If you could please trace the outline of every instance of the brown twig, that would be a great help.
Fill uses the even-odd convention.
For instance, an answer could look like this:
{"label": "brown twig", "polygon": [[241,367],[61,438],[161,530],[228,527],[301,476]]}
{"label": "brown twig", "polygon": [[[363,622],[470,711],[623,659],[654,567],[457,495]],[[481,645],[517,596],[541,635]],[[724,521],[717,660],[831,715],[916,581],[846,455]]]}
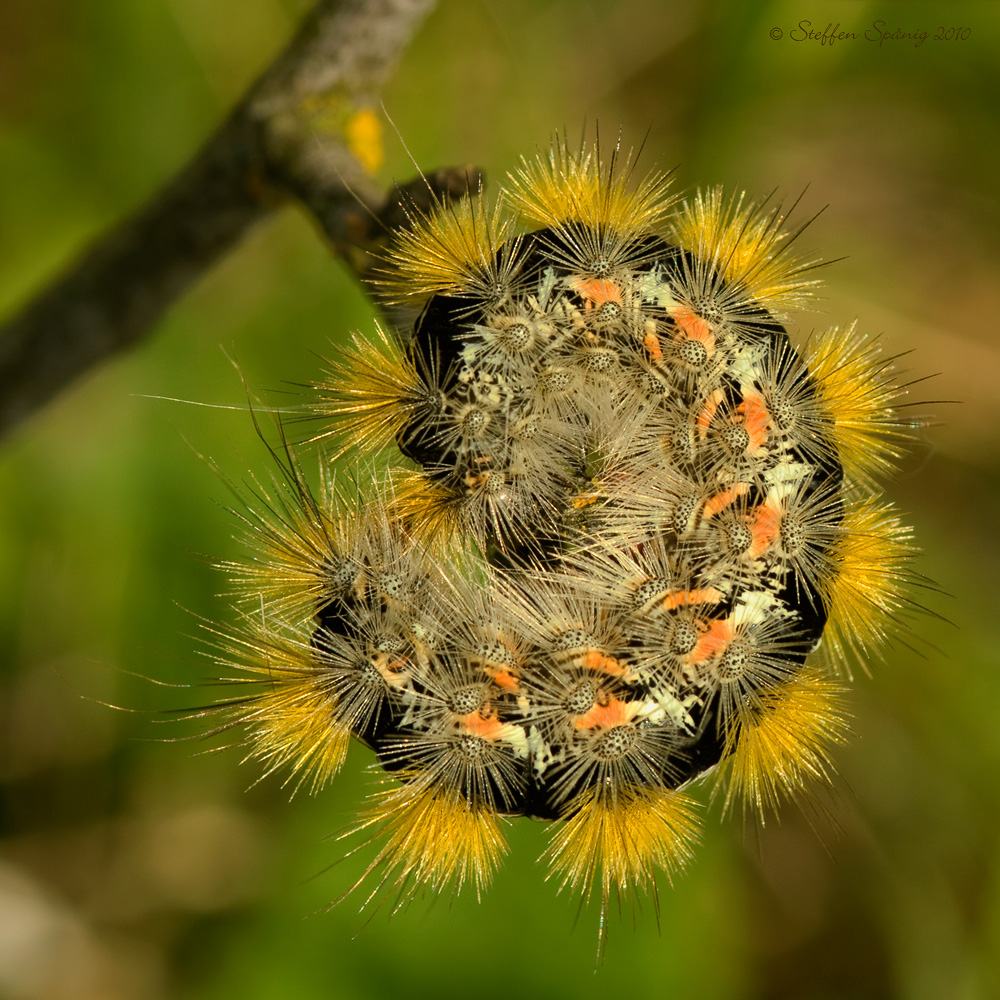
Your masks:
{"label": "brown twig", "polygon": [[[91,366],[143,338],[166,309],[205,271],[253,227],[291,196],[308,206],[335,250],[367,245],[374,241],[373,222],[396,202],[378,193],[352,146],[347,125],[359,112],[376,104],[378,90],[434,0],[320,0],[292,40],[185,168],[142,208],[97,240],[67,271],[0,329],[0,436],[10,431]],[[364,255],[350,254],[346,262],[359,273],[367,267]],[[456,183],[454,174],[444,176],[445,190]],[[323,113],[323,128],[316,128],[317,112]]]}

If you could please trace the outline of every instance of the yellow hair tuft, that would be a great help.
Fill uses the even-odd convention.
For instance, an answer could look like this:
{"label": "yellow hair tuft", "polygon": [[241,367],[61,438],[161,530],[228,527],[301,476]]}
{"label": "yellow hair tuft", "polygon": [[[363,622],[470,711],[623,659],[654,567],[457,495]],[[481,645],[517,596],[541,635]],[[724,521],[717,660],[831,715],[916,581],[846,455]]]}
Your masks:
{"label": "yellow hair tuft", "polygon": [[847,733],[847,724],[840,705],[843,687],[814,667],[806,667],[798,676],[781,686],[762,690],[746,712],[740,713],[739,721],[729,732],[727,741],[732,751],[719,770],[719,782],[728,778],[725,808],[737,797],[741,798],[745,807],[751,806],[764,818],[766,811],[776,809],[783,800],[795,798],[811,781],[829,781],[832,768],[828,751],[831,744],[841,742]]}
{"label": "yellow hair tuft", "polygon": [[245,726],[247,734],[245,742],[250,748],[246,758],[262,761],[266,766],[264,776],[287,766],[291,769],[286,784],[294,778],[296,789],[307,783],[312,793],[317,792],[336,774],[345,760],[351,736],[350,724],[339,717],[336,698],[329,685],[329,676],[318,661],[317,652],[308,644],[308,636],[279,635],[250,620],[246,632],[224,636],[222,661],[227,669],[236,668],[241,676],[230,678],[229,683],[247,685],[252,689],[248,695],[225,701],[209,710],[229,717],[220,729]]}
{"label": "yellow hair tuft", "polygon": [[894,408],[906,390],[895,381],[894,359],[882,357],[880,344],[857,331],[856,323],[843,327],[834,327],[814,339],[802,353],[814,380],[819,401],[831,421],[831,434],[847,477],[868,487],[875,487],[875,478],[892,472],[906,442],[913,438],[909,424],[901,419]]}
{"label": "yellow hair tuft", "polygon": [[456,496],[455,491],[444,484],[437,483],[420,471],[396,467],[390,471],[392,494],[394,498],[393,513],[401,521],[419,544],[447,546],[460,537],[460,522],[454,507]]}
{"label": "yellow hair tuft", "polygon": [[352,447],[365,452],[377,451],[392,444],[397,433],[425,400],[427,389],[416,368],[395,339],[378,327],[376,341],[354,335],[351,346],[343,349],[340,360],[327,362],[326,378],[314,386],[315,396],[311,409],[316,416],[326,421],[336,421],[333,426],[318,433],[312,440],[338,436],[344,445],[333,457],[338,457]]}
{"label": "yellow hair tuft", "polygon": [[679,246],[693,254],[700,266],[719,278],[742,289],[748,303],[753,302],[778,311],[802,305],[818,281],[801,277],[817,262],[803,262],[790,254],[791,235],[782,230],[787,218],[776,208],[766,212],[763,205],[747,201],[744,193],[726,199],[720,187],[705,193],[699,191],[692,200],[686,201],[672,221],[672,238]]}
{"label": "yellow hair tuft", "polygon": [[303,682],[301,678],[285,677],[277,680],[272,689],[256,698],[252,708],[241,720],[248,725],[249,736],[253,748],[248,757],[263,761],[268,766],[265,775],[287,765],[291,770],[286,782],[295,777],[297,786],[308,781],[312,793],[318,792],[337,773],[345,760],[351,737],[350,727],[336,722],[334,702],[313,684]]}
{"label": "yellow hair tuft", "polygon": [[846,505],[840,536],[833,549],[832,556],[835,572],[827,583],[826,596],[829,618],[824,642],[837,662],[849,664],[852,659],[862,661],[872,651],[884,646],[907,603],[906,592],[913,581],[909,566],[916,552],[912,539],[912,529],[904,525],[890,504],[867,498]]}
{"label": "yellow hair tuft", "polygon": [[403,776],[404,785],[380,793],[358,829],[377,826],[385,841],[357,885],[381,868],[381,873],[369,899],[383,886],[391,885],[404,901],[421,885],[438,893],[450,887],[456,895],[466,883],[473,883],[478,897],[490,885],[493,873],[507,850],[496,813],[486,805],[473,805],[457,793],[418,773]]}
{"label": "yellow hair tuft", "polygon": [[633,786],[613,793],[592,789],[583,799],[576,812],[560,826],[545,854],[550,862],[550,876],[561,877],[563,886],[589,894],[599,871],[602,906],[606,911],[612,892],[620,896],[636,889],[655,893],[655,874],[659,869],[670,877],[693,859],[693,848],[698,839],[698,821],[691,798],[680,792],[661,788]]}
{"label": "yellow hair tuft", "polygon": [[472,296],[487,304],[494,304],[505,299],[518,268],[518,241],[510,239],[512,222],[503,216],[498,204],[491,211],[481,190],[473,194],[445,202],[428,214],[409,210],[410,228],[398,233],[386,254],[385,265],[376,284],[384,289],[389,302],[402,302],[438,294]]}
{"label": "yellow hair tuft", "polygon": [[318,610],[330,602],[329,581],[330,560],[344,545],[351,521],[350,512],[337,512],[337,495],[332,485],[324,483],[319,500],[313,497],[296,467],[289,469],[292,479],[288,484],[276,484],[273,493],[261,490],[255,501],[241,517],[247,527],[247,533],[255,557],[251,560],[220,563],[220,568],[227,571],[234,590],[251,613],[265,606],[269,616],[274,616],[294,627],[309,622]]}
{"label": "yellow hair tuft", "polygon": [[582,146],[578,152],[571,151],[567,143],[557,137],[546,154],[541,154],[531,160],[523,157],[519,171],[509,175],[510,185],[505,193],[513,209],[523,218],[557,230],[564,229],[568,223],[578,223],[602,232],[612,231],[621,239],[633,238],[658,228],[676,199],[669,194],[671,177],[655,170],[633,184],[634,167],[630,150],[622,159],[618,145],[607,160],[603,160],[598,145]]}

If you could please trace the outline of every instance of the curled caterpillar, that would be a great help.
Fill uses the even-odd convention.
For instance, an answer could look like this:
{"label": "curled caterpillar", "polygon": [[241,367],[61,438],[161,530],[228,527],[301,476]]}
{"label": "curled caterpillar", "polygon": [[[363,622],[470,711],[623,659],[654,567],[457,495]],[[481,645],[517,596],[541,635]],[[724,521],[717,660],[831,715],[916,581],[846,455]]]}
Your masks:
{"label": "curled caterpillar", "polygon": [[399,450],[406,462],[345,490],[331,474],[318,497],[308,490],[291,449],[274,493],[245,517],[254,558],[225,568],[236,579],[245,612],[224,634],[221,663],[248,685],[246,697],[221,704],[222,726],[244,726],[248,755],[320,787],[337,771],[352,739],[370,748],[387,780],[358,824],[378,846],[365,878],[375,892],[487,886],[505,850],[502,817],[528,816],[555,824],[547,859],[559,881],[600,897],[654,889],[657,870],[673,874],[691,858],[698,833],[696,784],[711,775],[731,802],[760,815],[831,772],[830,748],[847,733],[842,698],[851,658],[867,658],[907,610],[912,538],[875,483],[896,461],[912,432],[896,408],[903,393],[877,343],[847,325],[795,346],[786,328],[788,311],[808,300],[815,263],[795,258],[782,214],[715,191],[678,202],[661,173],[637,177],[630,156],[556,142],[547,155],[524,161],[491,209],[481,191],[412,218],[386,259],[381,291],[420,308],[414,327],[356,339],[313,386],[319,440],[335,452]]}

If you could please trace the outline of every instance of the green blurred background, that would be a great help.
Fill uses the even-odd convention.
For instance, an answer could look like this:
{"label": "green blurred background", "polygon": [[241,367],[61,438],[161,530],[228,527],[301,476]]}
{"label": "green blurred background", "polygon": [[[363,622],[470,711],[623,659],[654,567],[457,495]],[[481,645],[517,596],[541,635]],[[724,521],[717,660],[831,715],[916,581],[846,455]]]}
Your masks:
{"label": "green blurred background", "polygon": [[[6,443],[0,453],[0,997],[16,1000],[435,997],[697,996],[700,1000],[876,998],[988,998],[1000,996],[1000,652],[994,563],[999,566],[1000,213],[995,176],[1000,154],[1000,5],[986,2],[918,3],[812,0],[755,3],[570,0],[442,0],[407,52],[383,97],[403,140],[388,131],[383,183],[414,175],[402,141],[423,168],[476,162],[498,178],[559,128],[576,137],[585,121],[644,145],[643,164],[677,169],[682,188],[719,183],[792,201],[803,189],[802,220],[829,205],[801,242],[831,260],[816,311],[796,317],[800,334],[857,317],[915,377],[940,373],[913,391],[939,419],[889,489],[913,522],[924,553],[918,566],[942,591],[918,595],[933,612],[853,689],[853,741],[836,753],[841,776],[813,809],[787,809],[760,832],[710,808],[699,858],[673,888],[661,886],[659,922],[650,906],[611,917],[607,958],[595,974],[596,914],[542,881],[543,825],[512,824],[509,859],[484,900],[418,900],[403,914],[359,915],[353,901],[325,912],[364,867],[336,840],[374,780],[360,749],[328,792],[292,799],[276,778],[254,785],[257,771],[168,712],[207,700],[199,684],[212,674],[202,622],[226,615],[214,561],[240,553],[226,488],[205,457],[238,481],[269,466],[246,413],[238,365],[256,391],[276,403],[353,329],[372,329],[373,312],[304,219],[290,210],[257,231],[172,311],[151,340],[86,377]],[[7,314],[112,220],[140,202],[178,167],[281,44],[307,5],[302,0],[6,0],[0,3],[0,313]],[[799,21],[851,31],[969,27],[965,41],[794,41]],[[237,407],[218,410],[152,396]]]}

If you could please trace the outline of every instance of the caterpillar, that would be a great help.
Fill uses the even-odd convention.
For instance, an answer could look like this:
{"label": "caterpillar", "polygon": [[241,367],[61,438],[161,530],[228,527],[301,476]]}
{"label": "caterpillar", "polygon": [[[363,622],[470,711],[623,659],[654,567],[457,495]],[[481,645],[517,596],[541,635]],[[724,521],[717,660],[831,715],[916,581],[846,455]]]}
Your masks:
{"label": "caterpillar", "polygon": [[[316,495],[304,481],[296,451],[287,445],[274,484],[244,516],[252,557],[225,566],[238,595],[237,623],[219,627],[222,669],[244,694],[216,705],[221,730],[240,726],[248,756],[318,790],[336,774],[352,742],[368,747],[385,779],[357,821],[374,854],[360,884],[407,899],[416,891],[486,890],[505,852],[504,824],[515,816],[553,824],[546,860],[557,882],[600,899],[602,918],[613,897],[655,890],[658,872],[673,877],[694,857],[699,831],[698,787],[713,782],[727,804],[760,816],[833,773],[832,748],[848,734],[844,697],[852,662],[865,664],[907,616],[914,549],[911,532],[877,487],[912,438],[893,361],[851,323],[794,345],[787,315],[809,301],[817,262],[798,257],[783,212],[714,190],[679,200],[662,172],[638,175],[631,153],[556,140],[548,151],[522,161],[491,206],[481,189],[419,213],[389,248],[378,283],[382,296],[417,313],[413,327],[360,336],[312,384],[309,409],[327,472]],[[361,456],[349,479],[332,462],[347,451]],[[387,448],[397,456],[387,474],[367,471]]]}

